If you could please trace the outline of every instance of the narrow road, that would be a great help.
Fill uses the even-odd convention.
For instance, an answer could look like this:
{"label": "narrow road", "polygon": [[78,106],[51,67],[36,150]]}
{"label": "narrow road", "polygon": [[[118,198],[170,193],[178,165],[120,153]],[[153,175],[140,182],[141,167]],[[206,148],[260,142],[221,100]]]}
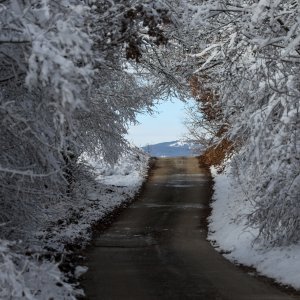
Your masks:
{"label": "narrow road", "polygon": [[206,171],[198,166],[197,158],[163,158],[158,160],[140,199],[123,212],[117,221],[106,231],[95,238],[93,247],[87,252],[87,265],[90,269],[85,275],[82,283],[88,299],[118,300],[127,299],[137,300],[158,299],[199,299],[208,300],[212,299],[243,300],[280,300],[296,299],[283,293],[272,286],[242,271],[223,258],[206,240],[205,222],[206,218],[208,201],[210,194],[210,178]]}

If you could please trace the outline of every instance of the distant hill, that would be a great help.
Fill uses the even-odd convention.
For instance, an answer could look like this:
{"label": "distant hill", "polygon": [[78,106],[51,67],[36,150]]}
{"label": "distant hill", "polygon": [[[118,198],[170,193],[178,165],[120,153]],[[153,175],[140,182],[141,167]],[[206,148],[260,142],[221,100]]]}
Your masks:
{"label": "distant hill", "polygon": [[[143,150],[148,153],[152,156],[159,157],[169,157],[188,156],[195,156],[200,154],[200,152],[201,152],[198,145],[196,146],[194,142],[172,141],[170,142],[166,142],[150,145],[149,145],[142,147]],[[195,147],[196,149],[198,148],[199,150],[195,151]]]}

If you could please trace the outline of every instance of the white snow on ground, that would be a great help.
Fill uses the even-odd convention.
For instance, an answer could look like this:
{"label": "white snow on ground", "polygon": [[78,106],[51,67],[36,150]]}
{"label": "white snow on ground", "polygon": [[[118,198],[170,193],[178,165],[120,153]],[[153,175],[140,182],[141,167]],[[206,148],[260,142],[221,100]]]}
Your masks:
{"label": "white snow on ground", "polygon": [[[74,199],[71,198],[69,202],[58,202],[48,207],[46,213],[51,221],[45,220],[44,224],[31,236],[30,246],[25,249],[24,242],[10,242],[0,239],[0,299],[39,299],[43,300],[50,299],[74,299],[83,293],[75,284],[66,283],[66,275],[60,271],[59,266],[60,261],[46,260],[43,254],[58,255],[70,253],[70,249],[64,246],[72,244],[81,247],[87,244],[91,237],[92,231],[90,227],[116,208],[131,200],[139,190],[147,174],[148,164],[148,156],[136,148],[129,154],[121,156],[118,162],[114,167],[97,160],[86,157],[86,163],[94,168],[94,175],[88,177],[82,176],[74,186]],[[72,277],[77,278],[86,271],[85,267],[77,266]],[[81,195],[84,189],[86,195]],[[30,254],[25,255],[25,251]]]}
{"label": "white snow on ground", "polygon": [[97,178],[101,183],[108,185],[123,186],[129,187],[133,187],[134,190],[142,184],[144,177],[140,175],[145,173],[145,166],[142,160],[143,158],[136,155],[134,164],[132,157],[124,156],[113,166],[110,166],[102,161],[98,161],[90,160],[91,164],[92,164],[98,174],[99,174]]}
{"label": "white snow on ground", "polygon": [[[83,178],[75,189],[80,190],[86,189],[86,194],[75,202],[67,203],[63,209],[60,203],[48,209],[50,213],[54,215],[59,224],[55,224],[50,233],[47,233],[47,243],[49,247],[63,252],[64,245],[72,243],[83,245],[90,240],[91,234],[91,225],[95,223],[110,212],[115,208],[132,199],[140,188],[147,174],[148,166],[148,156],[139,150],[135,149],[131,153],[121,156],[115,167],[105,163],[101,160],[96,160],[89,157],[85,157],[86,162],[94,168],[94,175],[92,179],[88,178]],[[41,234],[43,237],[47,228]],[[59,212],[58,216],[54,213]]]}
{"label": "white snow on ground", "polygon": [[76,288],[74,284],[67,283],[65,275],[61,271],[58,266],[59,264],[51,260],[40,260],[38,255],[32,256],[26,255],[19,253],[15,250],[16,243],[3,240],[0,240],[0,299],[10,299],[14,300],[21,299],[27,299],[31,300],[38,299],[44,300],[49,299],[76,299],[76,296],[84,295],[82,291]]}
{"label": "white snow on ground", "polygon": [[290,246],[266,248],[263,244],[255,240],[258,234],[257,229],[247,227],[247,219],[246,215],[250,213],[253,208],[250,202],[245,200],[244,192],[240,190],[239,186],[234,186],[232,178],[230,178],[228,168],[223,174],[217,174],[216,169],[211,169],[214,180],[214,192],[212,206],[212,214],[209,221],[209,234],[208,238],[218,251],[225,251],[224,256],[232,262],[254,267],[261,274],[273,278],[279,283],[292,286],[296,289],[300,289],[300,244]]}

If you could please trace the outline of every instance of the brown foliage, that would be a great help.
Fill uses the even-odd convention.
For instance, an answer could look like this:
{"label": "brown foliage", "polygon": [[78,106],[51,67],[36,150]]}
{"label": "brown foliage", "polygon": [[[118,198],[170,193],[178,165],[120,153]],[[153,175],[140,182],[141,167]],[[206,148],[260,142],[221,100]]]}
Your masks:
{"label": "brown foliage", "polygon": [[218,171],[218,172],[222,172],[223,168],[222,164],[225,158],[229,156],[233,152],[234,148],[233,146],[233,142],[225,138],[220,141],[216,146],[211,146],[206,149],[205,152],[201,155],[199,159],[201,164],[202,164],[208,167],[212,166],[212,165],[217,167]]}
{"label": "brown foliage", "polygon": [[205,86],[206,81],[208,80],[208,76],[202,76],[201,78],[197,76],[193,76],[190,80],[190,85],[192,93],[192,94],[197,101],[202,103],[201,104],[201,108],[200,109],[203,114],[204,118],[208,121],[219,120],[222,116],[222,112],[219,106],[217,105],[218,97],[212,90],[206,87]]}
{"label": "brown foliage", "polygon": [[201,103],[200,110],[204,119],[209,123],[213,121],[215,125],[220,122],[219,127],[214,136],[220,140],[216,145],[209,146],[205,151],[200,157],[200,163],[208,167],[213,165],[217,167],[219,172],[223,170],[222,166],[223,160],[227,157],[232,153],[233,149],[233,142],[227,139],[225,135],[228,130],[228,125],[223,123],[222,122],[223,118],[222,111],[218,104],[218,96],[210,89],[205,87],[205,83],[210,79],[206,76],[199,77],[194,75],[190,80],[190,85],[192,94],[196,99],[197,101]]}

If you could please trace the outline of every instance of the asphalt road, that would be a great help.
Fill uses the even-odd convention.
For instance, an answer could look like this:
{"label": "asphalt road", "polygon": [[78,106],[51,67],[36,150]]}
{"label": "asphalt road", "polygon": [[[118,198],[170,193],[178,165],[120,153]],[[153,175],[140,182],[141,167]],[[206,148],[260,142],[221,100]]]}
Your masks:
{"label": "asphalt road", "polygon": [[103,233],[96,237],[91,248],[86,253],[89,270],[84,276],[82,283],[88,299],[120,300],[125,299],[141,300],[154,299],[198,299],[209,300],[213,299],[244,300],[281,300],[296,299],[285,294],[272,285],[250,275],[233,265],[216,252],[206,239],[205,223],[210,193],[210,178],[206,171],[198,166],[197,158],[162,158],[157,160],[156,164],[139,200],[125,210],[114,224]]}

